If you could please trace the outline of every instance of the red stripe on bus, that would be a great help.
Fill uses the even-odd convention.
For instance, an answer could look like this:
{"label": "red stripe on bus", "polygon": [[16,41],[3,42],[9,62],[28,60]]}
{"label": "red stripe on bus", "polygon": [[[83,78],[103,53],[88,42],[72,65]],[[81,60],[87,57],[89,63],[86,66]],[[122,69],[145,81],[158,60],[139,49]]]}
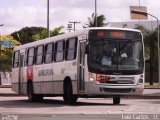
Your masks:
{"label": "red stripe on bus", "polygon": [[32,80],[33,78],[33,68],[34,67],[31,66],[27,67],[27,78],[28,80]]}

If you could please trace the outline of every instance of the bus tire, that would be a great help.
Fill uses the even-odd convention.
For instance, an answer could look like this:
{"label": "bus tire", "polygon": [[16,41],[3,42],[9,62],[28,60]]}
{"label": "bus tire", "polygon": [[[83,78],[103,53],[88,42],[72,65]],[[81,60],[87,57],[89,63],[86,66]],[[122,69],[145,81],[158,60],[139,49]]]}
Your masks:
{"label": "bus tire", "polygon": [[33,89],[33,85],[30,81],[27,86],[27,90],[28,100],[31,102],[39,102],[43,101],[43,96],[42,95],[38,95],[34,94]]}
{"label": "bus tire", "polygon": [[120,97],[113,97],[113,104],[117,105],[120,104]]}
{"label": "bus tire", "polygon": [[77,96],[73,95],[72,86],[71,82],[66,82],[68,83],[64,84],[64,93],[63,98],[65,103],[71,105],[75,104],[78,98]]}
{"label": "bus tire", "polygon": [[39,94],[37,95],[36,93],[35,97],[36,95],[36,99],[35,102],[42,102],[43,100],[43,95]]}

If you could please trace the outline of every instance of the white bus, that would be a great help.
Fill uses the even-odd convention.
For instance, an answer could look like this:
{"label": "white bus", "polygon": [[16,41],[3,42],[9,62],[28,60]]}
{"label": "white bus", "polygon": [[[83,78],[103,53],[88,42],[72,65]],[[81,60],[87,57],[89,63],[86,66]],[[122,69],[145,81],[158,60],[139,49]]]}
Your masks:
{"label": "white bus", "polygon": [[143,38],[141,32],[137,30],[132,29],[118,28],[103,28],[91,28],[85,29],[81,31],[77,31],[56,36],[26,44],[22,45],[16,47],[13,52],[12,79],[12,90],[19,94],[27,94],[29,101],[42,101],[43,97],[50,96],[63,96],[64,101],[68,104],[74,104],[79,97],[87,97],[85,98],[94,97],[113,97],[113,104],[120,104],[120,97],[126,95],[138,95],[143,93],[144,85],[144,53]]}

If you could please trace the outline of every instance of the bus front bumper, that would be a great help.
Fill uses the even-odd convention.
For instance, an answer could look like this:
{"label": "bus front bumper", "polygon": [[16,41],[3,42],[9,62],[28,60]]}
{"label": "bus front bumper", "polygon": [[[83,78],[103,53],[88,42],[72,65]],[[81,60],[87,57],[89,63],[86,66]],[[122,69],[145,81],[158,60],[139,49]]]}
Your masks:
{"label": "bus front bumper", "polygon": [[144,90],[144,85],[105,85],[99,84],[87,83],[85,87],[86,89],[86,94],[90,94],[91,92],[91,94],[104,95],[142,95]]}

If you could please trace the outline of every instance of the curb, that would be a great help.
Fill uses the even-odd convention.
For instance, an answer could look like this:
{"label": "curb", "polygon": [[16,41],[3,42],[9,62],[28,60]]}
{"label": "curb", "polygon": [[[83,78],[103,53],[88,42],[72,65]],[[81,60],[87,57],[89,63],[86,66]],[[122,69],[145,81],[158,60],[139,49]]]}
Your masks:
{"label": "curb", "polygon": [[160,88],[156,87],[157,88],[150,87],[146,87],[143,89],[160,89]]}
{"label": "curb", "polygon": [[121,98],[134,99],[160,99],[160,95],[153,95],[149,94],[147,95],[140,95],[126,96],[125,96]]}
{"label": "curb", "polygon": [[0,88],[11,88],[13,86],[9,85],[0,85]]}
{"label": "curb", "polygon": [[21,95],[14,93],[0,93],[0,97],[18,97],[27,96],[25,95]]}

